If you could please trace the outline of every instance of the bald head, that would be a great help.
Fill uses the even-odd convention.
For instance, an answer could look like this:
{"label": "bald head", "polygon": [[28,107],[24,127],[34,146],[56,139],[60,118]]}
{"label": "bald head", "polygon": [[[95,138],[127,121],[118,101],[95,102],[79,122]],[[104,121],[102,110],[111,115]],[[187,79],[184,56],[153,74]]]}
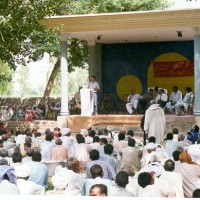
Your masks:
{"label": "bald head", "polygon": [[165,172],[166,171],[172,171],[170,172],[174,171],[175,167],[175,162],[172,160],[170,159],[166,161],[164,165]]}

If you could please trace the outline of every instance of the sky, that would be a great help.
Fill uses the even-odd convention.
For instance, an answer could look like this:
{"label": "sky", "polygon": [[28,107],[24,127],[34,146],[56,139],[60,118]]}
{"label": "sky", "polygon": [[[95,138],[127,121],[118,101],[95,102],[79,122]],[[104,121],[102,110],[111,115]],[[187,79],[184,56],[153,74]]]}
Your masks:
{"label": "sky", "polygon": [[200,0],[168,0],[175,3],[174,4],[171,8],[171,9],[175,9],[194,8],[200,7]]}

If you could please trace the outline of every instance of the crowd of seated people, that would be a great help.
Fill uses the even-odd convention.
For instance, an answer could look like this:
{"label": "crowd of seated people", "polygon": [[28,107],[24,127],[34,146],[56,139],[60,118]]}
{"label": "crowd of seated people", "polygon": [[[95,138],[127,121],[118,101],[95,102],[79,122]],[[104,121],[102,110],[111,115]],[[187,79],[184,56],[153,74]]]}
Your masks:
{"label": "crowd of seated people", "polygon": [[10,105],[2,106],[0,110],[0,121],[2,121],[2,122],[14,120],[19,121],[28,121],[46,119],[56,119],[56,118],[60,113],[61,107],[60,103],[51,102],[49,105],[45,105],[41,104],[36,105],[28,106],[24,104],[16,106],[17,105],[12,106]]}
{"label": "crowd of seated people", "polygon": [[177,86],[174,86],[172,92],[168,99],[167,90],[165,89],[156,87],[154,88],[149,88],[147,93],[146,93],[142,96],[138,94],[133,89],[130,95],[128,95],[126,106],[127,112],[130,114],[136,114],[134,113],[144,114],[150,105],[155,104],[155,103],[160,105],[160,107],[165,108],[165,111],[169,113],[173,113],[177,115],[180,115],[184,113],[189,113],[192,106],[194,99],[194,95],[193,95],[191,87],[186,87],[185,92],[184,98],[181,96],[183,96],[181,91],[179,90]]}
{"label": "crowd of seated people", "polygon": [[[27,129],[23,131],[6,130],[6,127],[1,126],[0,135],[0,195],[4,194],[29,195],[56,195],[79,196],[107,196],[140,197],[159,197],[184,198],[199,197],[200,179],[200,148],[199,127],[195,125],[188,134],[179,133],[178,129],[174,129],[172,133],[168,133],[161,144],[157,143],[155,137],[149,137],[146,146],[141,141],[135,138],[133,131],[122,128],[118,131],[114,131],[110,125],[107,129],[101,129],[98,131],[81,129],[79,134],[73,134],[69,128],[60,129],[56,127],[54,130],[46,129],[45,133],[39,134],[36,129],[31,130]],[[59,164],[53,168],[53,174],[49,177],[50,166],[48,164],[55,162]]]}

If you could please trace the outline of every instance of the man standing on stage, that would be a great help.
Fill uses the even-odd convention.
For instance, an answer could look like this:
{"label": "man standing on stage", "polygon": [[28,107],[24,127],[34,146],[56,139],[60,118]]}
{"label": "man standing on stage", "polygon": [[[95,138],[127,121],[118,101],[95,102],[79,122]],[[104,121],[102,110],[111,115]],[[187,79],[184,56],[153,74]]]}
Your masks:
{"label": "man standing on stage", "polygon": [[133,110],[136,110],[138,106],[138,100],[142,98],[142,96],[138,94],[137,95],[135,90],[132,90],[132,92],[128,97],[127,99],[128,103],[126,104],[126,108],[129,114],[131,114],[135,111]]}
{"label": "man standing on stage", "polygon": [[94,76],[90,76],[90,81],[88,85],[88,89],[91,89],[93,95],[94,107],[93,111],[96,116],[97,113],[97,108],[98,110],[97,103],[97,92],[101,90],[100,89],[98,82],[96,80],[96,76],[92,75]]}

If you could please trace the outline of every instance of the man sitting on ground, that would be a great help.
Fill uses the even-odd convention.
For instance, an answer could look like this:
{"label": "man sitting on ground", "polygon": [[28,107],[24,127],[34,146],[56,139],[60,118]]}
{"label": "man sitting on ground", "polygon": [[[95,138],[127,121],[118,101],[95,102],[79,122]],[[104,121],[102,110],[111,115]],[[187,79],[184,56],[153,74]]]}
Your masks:
{"label": "man sitting on ground", "polygon": [[169,184],[172,189],[173,187],[173,189],[176,193],[176,197],[179,198],[184,198],[183,190],[182,185],[182,178],[180,174],[176,172],[174,172],[175,168],[175,162],[172,160],[170,159],[165,162],[164,167],[165,171],[162,173],[159,179],[163,180]]}
{"label": "man sitting on ground", "polygon": [[91,178],[90,169],[94,164],[97,164],[101,166],[103,170],[104,174],[104,178],[110,179],[111,180],[115,180],[115,177],[116,175],[111,166],[107,162],[99,160],[100,157],[99,152],[99,151],[94,149],[90,151],[90,157],[91,161],[88,161],[86,165],[86,178]]}
{"label": "man sitting on ground", "polygon": [[96,184],[91,187],[89,192],[89,196],[107,196],[107,186],[106,186],[102,184]]}
{"label": "man sitting on ground", "polygon": [[139,174],[138,179],[138,183],[143,189],[143,191],[138,195],[141,197],[165,197],[172,198],[176,197],[176,193],[170,188],[166,186],[168,185],[162,184],[154,183],[154,175],[148,172],[143,172]]}
{"label": "man sitting on ground", "polygon": [[104,175],[102,167],[99,165],[96,164],[94,165],[90,168],[91,179],[85,179],[81,192],[82,197],[83,196],[87,196],[89,195],[89,191],[92,186],[96,184],[102,184],[106,185],[109,189],[110,186],[112,186],[112,181],[108,179],[103,178]]}
{"label": "man sitting on ground", "polygon": [[129,178],[127,173],[123,171],[120,171],[116,176],[115,184],[117,184],[111,188],[111,196],[118,196],[129,197],[133,197],[136,196],[132,193],[126,190],[126,186],[129,182]]}
{"label": "man sitting on ground", "polygon": [[121,153],[120,165],[120,169],[122,169],[127,166],[131,166],[135,172],[139,171],[141,167],[141,165],[140,161],[142,157],[142,148],[138,147],[135,147],[135,143],[136,143],[134,139],[130,138],[129,137],[128,143],[128,147],[122,149],[120,155]]}

